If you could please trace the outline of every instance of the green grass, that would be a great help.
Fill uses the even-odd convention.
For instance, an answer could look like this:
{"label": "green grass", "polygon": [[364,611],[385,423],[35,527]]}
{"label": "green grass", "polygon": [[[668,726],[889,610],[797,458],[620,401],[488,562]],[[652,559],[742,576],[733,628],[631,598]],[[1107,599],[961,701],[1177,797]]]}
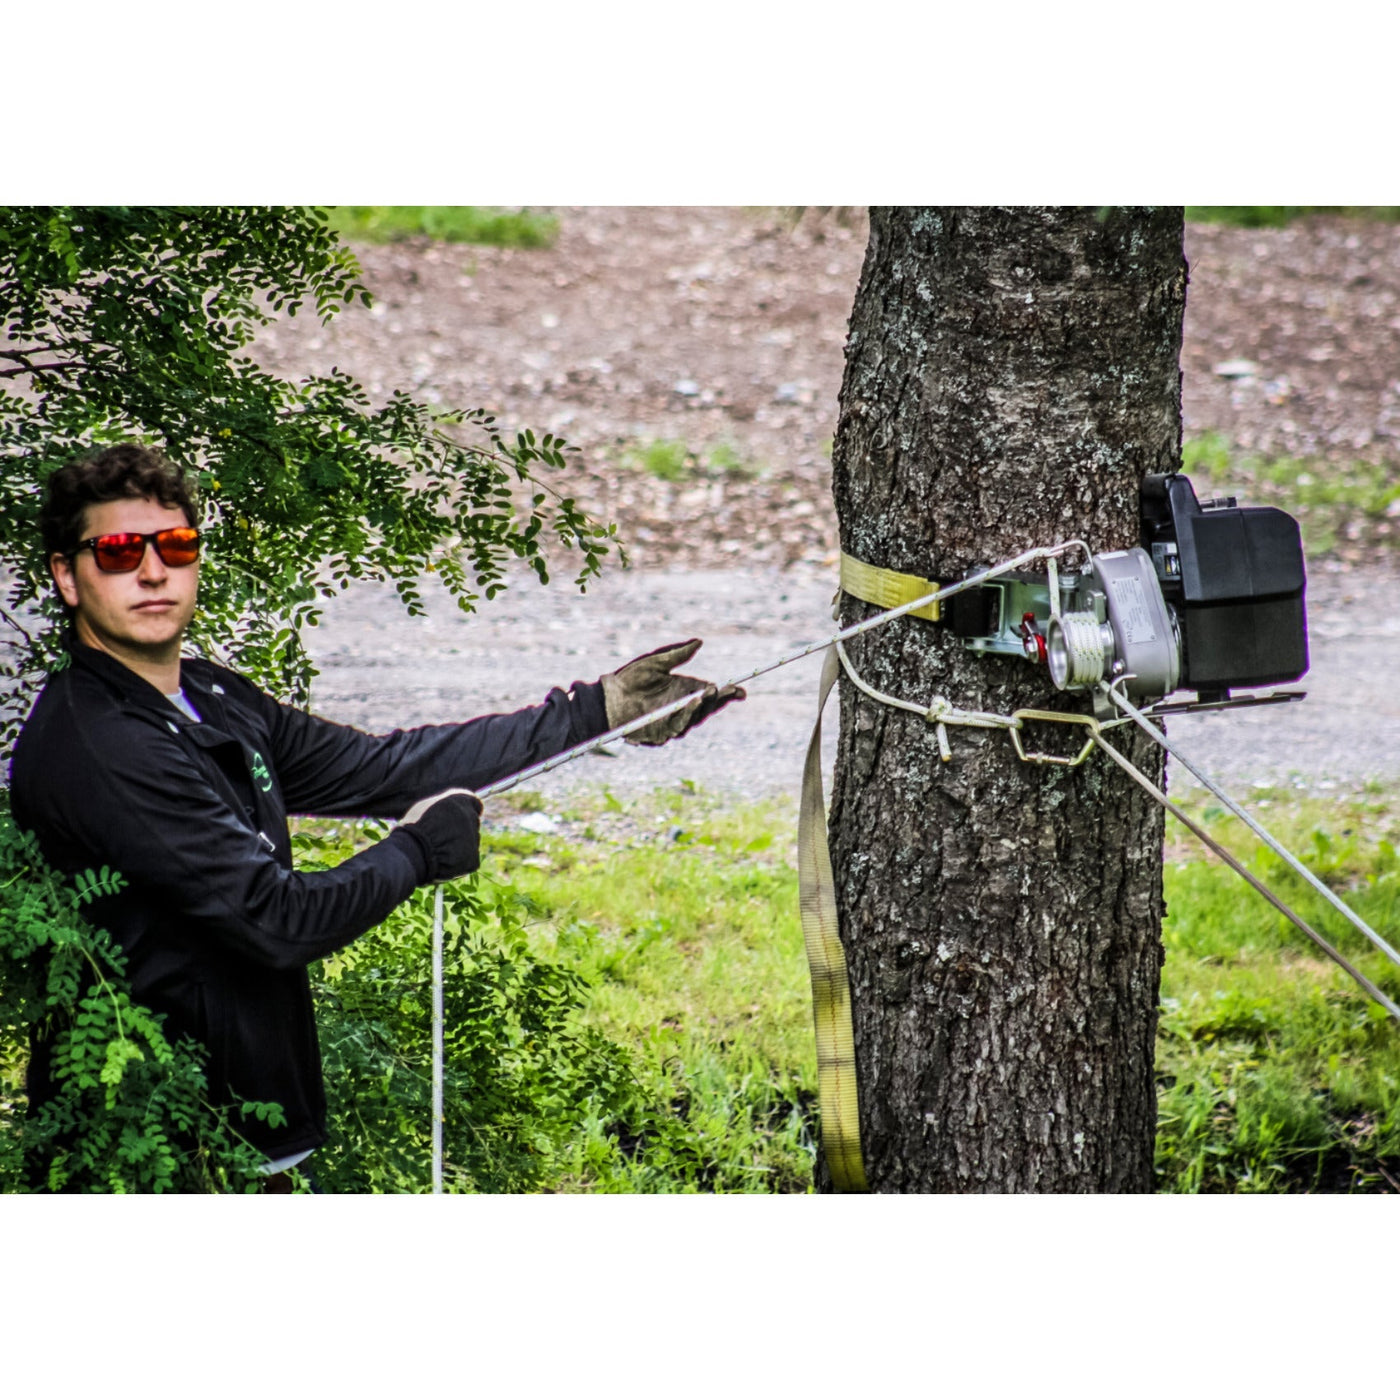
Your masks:
{"label": "green grass", "polygon": [[[1157,1157],[1158,1189],[1176,1192],[1340,1191],[1383,1189],[1400,1171],[1396,1057],[1382,1052],[1394,1029],[1366,1017],[1364,1005],[1341,1006],[1343,995],[1313,986],[1319,970],[1302,961],[1292,967],[1278,958],[1259,964],[1241,958],[1212,978],[1195,971],[1166,978],[1157,1063],[1159,1089]],[[1191,947],[1176,940],[1168,965],[1173,967]]]}
{"label": "green grass", "polygon": [[[1159,1092],[1158,1176],[1163,1191],[1395,1190],[1400,1174],[1400,1028],[1348,978],[1225,866],[1180,844],[1191,840],[1174,823],[1166,879],[1169,909],[1157,1061]],[[1261,821],[1392,944],[1400,908],[1400,866],[1393,841],[1400,838],[1394,803],[1379,792],[1362,792],[1332,803],[1298,803],[1281,792],[1255,794]],[[1211,802],[1197,794],[1188,804],[1294,908],[1393,998],[1400,998],[1400,972],[1277,858]]]}
{"label": "green grass", "polygon": [[623,463],[642,470],[660,480],[675,484],[701,479],[732,478],[750,479],[760,474],[759,468],[730,443],[722,442],[698,449],[691,448],[686,442],[676,439],[659,439],[627,447],[622,454]]}
{"label": "green grass", "polygon": [[1324,215],[1353,218],[1365,218],[1393,222],[1400,218],[1400,206],[1186,206],[1187,221],[1219,223],[1248,228],[1282,228],[1298,219],[1314,215]]}
{"label": "green grass", "polygon": [[526,209],[513,210],[476,206],[334,206],[330,211],[330,226],[345,239],[381,244],[421,236],[453,243],[468,243],[527,248],[551,247],[558,234],[558,222],[553,216],[536,213]]}
{"label": "green grass", "polygon": [[[484,868],[509,891],[530,953],[581,974],[590,983],[581,1023],[624,1049],[635,1081],[627,1108],[585,1111],[554,1166],[548,1189],[573,1192],[808,1191],[816,1131],[815,1062],[807,974],[797,910],[795,815],[792,803],[728,806],[686,785],[622,802],[605,791],[556,801],[531,790],[493,800],[483,841]],[[1400,1190],[1400,1028],[1237,877],[1170,821],[1164,874],[1168,911],[1157,1058],[1159,1189],[1172,1193]],[[1400,791],[1372,784],[1331,801],[1302,800],[1285,788],[1253,790],[1249,802],[1280,839],[1393,942],[1400,914]],[[1178,799],[1394,998],[1400,998],[1400,973],[1215,803],[1195,789]],[[518,816],[543,810],[560,824],[553,835],[520,829]]]}
{"label": "green grass", "polygon": [[709,447],[704,454],[705,467],[711,475],[720,475],[735,478],[752,478],[760,475],[760,470],[752,461],[741,454],[733,445],[722,442]]}
{"label": "green grass", "polygon": [[793,819],[790,808],[761,806],[724,810],[701,794],[683,791],[620,804],[608,796],[582,800],[570,811],[572,834],[540,837],[521,830],[491,833],[485,844],[493,870],[510,883],[523,906],[533,951],[580,971],[593,986],[585,1021],[630,1050],[654,1112],[649,1129],[617,1135],[616,1126],[597,1120],[584,1123],[572,1169],[558,1189],[648,1191],[684,1189],[804,1191],[810,1188],[814,1152],[815,1068],[807,974],[797,910]]}
{"label": "green grass", "polygon": [[[790,807],[722,809],[697,796],[661,795],[614,813],[602,802],[574,813],[576,835],[540,838],[514,832],[491,838],[492,857],[533,907],[538,950],[582,970],[595,984],[588,1016],[599,1028],[637,1051],[658,1094],[685,1086],[721,1161],[732,1144],[770,1172],[766,1185],[802,1190],[806,1183],[814,1077],[807,978],[796,913],[795,835]],[[1169,906],[1157,1066],[1159,1085],[1158,1179],[1163,1191],[1388,1190],[1400,1173],[1400,1030],[1345,976],[1233,874],[1175,829],[1164,879]],[[1360,792],[1337,802],[1299,802],[1282,789],[1255,792],[1261,818],[1382,932],[1400,924],[1400,814],[1384,791]],[[1400,997],[1400,977],[1391,965],[1214,804],[1195,796],[1186,803],[1392,996]],[[615,1162],[595,1178],[588,1162],[608,1163],[604,1125],[590,1124],[572,1185],[579,1189],[667,1189],[667,1165],[651,1160],[620,1172]],[[621,846],[609,840],[609,826],[621,822],[634,832]]]}
{"label": "green grass", "polygon": [[1242,504],[1279,506],[1298,517],[1307,554],[1320,555],[1334,550],[1342,537],[1374,543],[1390,535],[1389,509],[1400,496],[1400,470],[1364,461],[1339,462],[1297,458],[1267,458],[1233,449],[1223,434],[1211,432],[1184,441],[1181,469],[1192,478],[1200,496],[1227,491],[1237,495]]}
{"label": "green grass", "polygon": [[697,465],[696,458],[684,442],[677,440],[656,440],[632,449],[627,455],[629,460],[655,478],[672,483],[682,482],[692,477]]}

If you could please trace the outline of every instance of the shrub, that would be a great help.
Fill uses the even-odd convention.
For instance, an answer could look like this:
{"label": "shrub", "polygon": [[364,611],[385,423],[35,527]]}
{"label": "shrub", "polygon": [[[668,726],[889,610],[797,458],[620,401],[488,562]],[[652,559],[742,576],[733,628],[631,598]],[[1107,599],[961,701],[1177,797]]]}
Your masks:
{"label": "shrub", "polygon": [[[106,933],[89,925],[80,911],[98,893],[120,887],[121,876],[106,869],[86,873],[71,885],[46,865],[32,836],[19,830],[9,813],[8,794],[0,788],[0,1192],[40,1189],[82,1192],[246,1191],[255,1189],[261,1155],[240,1137],[237,1124],[249,1113],[275,1123],[281,1116],[277,1105],[243,1103],[219,1108],[210,1101],[204,1072],[205,1050],[187,1038],[173,1044],[165,1036],[163,1019],[132,1000],[126,983],[124,957]],[[23,1113],[23,1075],[31,1032],[49,1039],[56,1092],[38,1114]]]}

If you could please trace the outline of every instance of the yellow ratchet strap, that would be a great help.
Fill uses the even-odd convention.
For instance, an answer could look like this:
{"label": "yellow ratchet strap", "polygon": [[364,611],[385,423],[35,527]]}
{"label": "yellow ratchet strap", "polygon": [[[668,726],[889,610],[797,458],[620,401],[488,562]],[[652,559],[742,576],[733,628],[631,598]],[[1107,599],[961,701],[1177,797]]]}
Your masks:
{"label": "yellow ratchet strap", "polygon": [[[836,1192],[868,1191],[860,1140],[859,1107],[847,962],[839,934],[821,771],[822,712],[841,668],[835,647],[827,649],[819,688],[818,711],[805,762],[799,816],[799,894],[802,926],[812,986],[822,1147]],[[843,552],[840,561],[840,589],[886,611],[937,591],[939,584],[921,577],[869,565]],[[936,601],[908,615],[937,622],[942,614]]]}
{"label": "yellow ratchet strap", "polygon": [[[870,565],[842,552],[840,558],[840,588],[845,592],[885,610],[898,607],[938,590],[940,583],[920,577]],[[941,605],[935,601],[907,615],[936,622],[941,619]]]}
{"label": "yellow ratchet strap", "polygon": [[867,1190],[860,1143],[859,1111],[847,964],[839,935],[821,772],[821,714],[841,668],[834,647],[826,651],[820,684],[817,716],[805,762],[799,818],[799,893],[802,927],[812,985],[822,1146],[836,1192],[861,1192]]}

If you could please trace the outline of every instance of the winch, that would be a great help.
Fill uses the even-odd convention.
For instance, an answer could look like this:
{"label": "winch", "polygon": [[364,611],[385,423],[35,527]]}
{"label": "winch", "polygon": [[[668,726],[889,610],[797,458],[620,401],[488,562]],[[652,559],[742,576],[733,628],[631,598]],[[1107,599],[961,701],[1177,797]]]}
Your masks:
{"label": "winch", "polygon": [[1058,568],[1052,557],[1045,573],[1010,573],[948,599],[946,620],[970,650],[1025,656],[1048,667],[1054,686],[1063,691],[1092,690],[1098,707],[1106,704],[1099,683],[1123,680],[1122,689],[1140,701],[1156,701],[1178,690],[1195,690],[1196,700],[1167,709],[1203,709],[1295,699],[1298,693],[1232,697],[1232,690],[1295,680],[1308,670],[1304,555],[1298,523],[1284,511],[1271,507],[1240,507],[1233,497],[1199,502],[1189,478],[1178,473],[1147,476],[1142,489],[1142,544],[1129,549],[1090,555],[1077,574]]}

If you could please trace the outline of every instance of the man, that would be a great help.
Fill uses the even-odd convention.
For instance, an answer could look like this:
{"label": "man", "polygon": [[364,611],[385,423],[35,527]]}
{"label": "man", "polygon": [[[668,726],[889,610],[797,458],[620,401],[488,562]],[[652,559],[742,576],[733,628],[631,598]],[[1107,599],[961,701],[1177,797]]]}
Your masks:
{"label": "man", "polygon": [[[629,738],[656,745],[684,732],[745,692],[671,673],[701,645],[697,640],[652,652],[593,682],[552,690],[542,706],[375,737],[280,704],[243,678],[208,661],[180,656],[181,640],[195,612],[200,564],[196,507],[183,473],[152,448],[122,444],[60,469],[49,480],[40,522],[49,567],[70,619],[69,665],[50,678],[21,731],[10,768],[15,822],[35,832],[47,861],[66,874],[108,866],[125,882],[89,911],[125,950],[134,997],[167,1016],[167,1034],[192,1036],[209,1049],[209,1084],[216,1097],[279,1103],[287,1118],[280,1128],[249,1120],[240,1128],[267,1157],[272,1189],[289,1189],[285,1172],[325,1140],[325,1102],[307,966],[378,924],[418,886],[466,874],[478,867],[478,788],[693,692],[695,703]],[[329,871],[293,871],[287,814],[401,819],[389,836]],[[46,1046],[36,1042],[28,1076],[31,1105],[52,1092]]]}

